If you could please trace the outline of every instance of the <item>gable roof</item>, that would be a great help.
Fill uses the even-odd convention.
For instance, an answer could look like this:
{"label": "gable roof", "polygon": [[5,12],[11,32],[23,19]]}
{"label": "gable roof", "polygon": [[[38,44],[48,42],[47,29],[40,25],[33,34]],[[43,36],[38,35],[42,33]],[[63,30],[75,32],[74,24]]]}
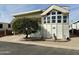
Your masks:
{"label": "gable roof", "polygon": [[63,13],[69,13],[69,10],[63,7],[58,6],[54,5],[51,6],[41,14],[42,16],[45,15],[53,9],[57,10]]}

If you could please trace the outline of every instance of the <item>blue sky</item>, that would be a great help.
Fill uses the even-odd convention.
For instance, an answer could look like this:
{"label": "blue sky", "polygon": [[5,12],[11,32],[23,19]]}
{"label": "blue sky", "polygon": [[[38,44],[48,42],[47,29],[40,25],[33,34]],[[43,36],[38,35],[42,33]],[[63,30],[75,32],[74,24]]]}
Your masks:
{"label": "blue sky", "polygon": [[[6,4],[8,5],[4,4],[0,4],[0,22],[11,22],[13,18],[12,15],[12,14],[21,12],[25,12],[38,9],[44,9],[48,8],[51,4]],[[58,4],[61,6],[68,6],[70,11],[70,18],[68,18],[72,21],[73,19],[73,23],[74,22],[79,20],[79,5],[77,4]]]}

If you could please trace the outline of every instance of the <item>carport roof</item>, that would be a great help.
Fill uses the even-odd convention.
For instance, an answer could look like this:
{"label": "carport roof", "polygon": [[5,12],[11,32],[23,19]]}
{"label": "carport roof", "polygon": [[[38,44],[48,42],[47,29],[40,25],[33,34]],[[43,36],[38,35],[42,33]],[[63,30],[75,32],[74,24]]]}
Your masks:
{"label": "carport roof", "polygon": [[40,12],[44,11],[40,9],[36,10],[34,10],[26,12],[22,12],[13,14],[13,16],[17,16],[27,14],[38,12],[42,11]]}

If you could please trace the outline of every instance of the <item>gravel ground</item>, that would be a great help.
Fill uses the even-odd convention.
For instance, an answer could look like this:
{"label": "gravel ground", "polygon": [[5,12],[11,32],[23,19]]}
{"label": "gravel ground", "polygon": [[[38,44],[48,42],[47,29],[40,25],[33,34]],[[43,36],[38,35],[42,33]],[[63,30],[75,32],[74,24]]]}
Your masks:
{"label": "gravel ground", "polygon": [[60,48],[52,48],[40,46],[34,45],[25,44],[13,43],[4,42],[0,42],[0,55],[78,55],[79,53],[79,51],[77,50],[73,50]]}

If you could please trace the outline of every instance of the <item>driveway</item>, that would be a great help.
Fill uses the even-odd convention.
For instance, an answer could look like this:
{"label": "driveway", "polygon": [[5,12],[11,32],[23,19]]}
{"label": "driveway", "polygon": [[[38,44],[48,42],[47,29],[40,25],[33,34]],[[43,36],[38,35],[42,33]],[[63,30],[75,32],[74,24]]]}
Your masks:
{"label": "driveway", "polygon": [[27,44],[13,43],[4,42],[0,42],[0,54],[3,55],[75,55],[79,54],[79,50],[75,50],[67,49],[59,48],[47,47],[35,45]]}

